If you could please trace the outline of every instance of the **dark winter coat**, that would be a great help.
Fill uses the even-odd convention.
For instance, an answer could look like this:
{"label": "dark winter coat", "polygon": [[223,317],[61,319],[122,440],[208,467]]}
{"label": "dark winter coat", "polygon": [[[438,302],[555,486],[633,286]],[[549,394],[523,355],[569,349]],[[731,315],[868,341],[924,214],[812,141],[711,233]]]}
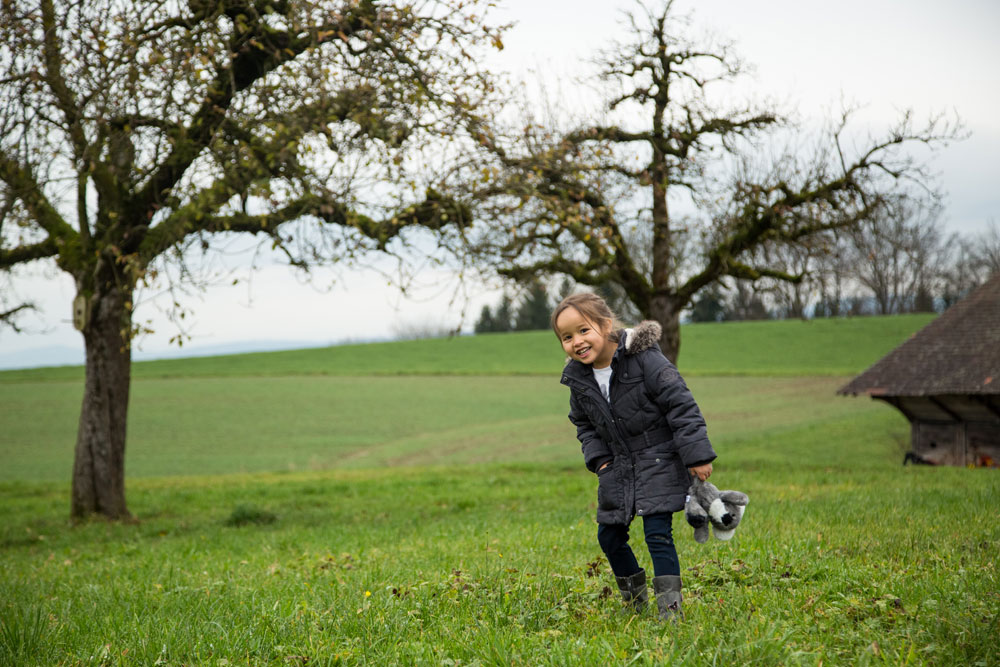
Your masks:
{"label": "dark winter coat", "polygon": [[599,472],[597,522],[603,524],[629,524],[635,516],[683,510],[690,477],[687,468],[713,461],[716,455],[707,436],[704,419],[694,399],[676,368],[662,353],[658,345],[661,329],[658,323],[646,320],[635,328],[620,332],[618,346],[611,363],[610,404],[602,395],[590,365],[572,359],[565,367],[560,381],[571,389],[569,419],[576,427],[586,466],[595,473],[601,463],[611,459],[611,464]]}

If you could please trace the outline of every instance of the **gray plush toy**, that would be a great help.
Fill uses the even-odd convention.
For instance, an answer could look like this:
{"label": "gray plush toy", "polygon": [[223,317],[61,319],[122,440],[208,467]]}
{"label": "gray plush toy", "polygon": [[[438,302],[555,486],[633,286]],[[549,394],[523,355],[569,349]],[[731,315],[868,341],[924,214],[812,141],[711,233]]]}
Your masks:
{"label": "gray plush toy", "polygon": [[688,496],[685,508],[685,515],[688,522],[694,529],[695,542],[704,543],[709,539],[709,524],[711,524],[715,538],[729,541],[742,518],[744,510],[749,501],[747,494],[731,490],[720,491],[710,482],[703,482],[695,476],[688,492]]}

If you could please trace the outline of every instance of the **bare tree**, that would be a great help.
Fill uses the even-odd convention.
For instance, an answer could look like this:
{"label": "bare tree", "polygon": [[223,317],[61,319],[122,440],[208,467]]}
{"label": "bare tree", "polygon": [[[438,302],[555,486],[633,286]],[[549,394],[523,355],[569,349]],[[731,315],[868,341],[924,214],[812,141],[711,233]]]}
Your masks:
{"label": "bare tree", "polygon": [[759,281],[755,289],[766,301],[770,302],[773,316],[780,318],[804,318],[811,303],[811,297],[818,287],[819,258],[827,251],[827,240],[821,236],[811,242],[796,244],[787,244],[763,245],[755,250],[751,255],[755,264],[769,266],[790,276],[801,276],[799,280],[780,280],[766,279]]}
{"label": "bare tree", "polygon": [[850,258],[850,245],[845,235],[833,234],[822,247],[822,252],[816,254],[813,278],[818,294],[818,300],[814,312],[815,316],[834,317],[846,314],[848,307],[848,300],[854,284],[854,268]]}
{"label": "bare tree", "polygon": [[492,84],[475,64],[482,47],[500,46],[498,31],[481,22],[488,2],[452,0],[375,1],[243,0],[131,3],[118,0],[12,2],[0,6],[0,194],[7,209],[0,232],[0,269],[49,257],[77,281],[74,320],[86,343],[86,380],[73,471],[72,516],[128,517],[124,488],[124,461],[135,291],[191,246],[209,248],[212,235],[256,234],[301,268],[321,261],[347,261],[373,250],[391,249],[409,226],[442,230],[468,221],[468,208],[430,188],[419,170],[423,146],[457,137]]}
{"label": "bare tree", "polygon": [[981,282],[985,281],[989,276],[1000,272],[1000,224],[995,220],[990,220],[986,230],[978,236],[976,245],[979,250],[974,254],[981,270],[985,272]]}
{"label": "bare tree", "polygon": [[[745,68],[727,44],[689,41],[690,27],[674,17],[672,1],[655,8],[639,3],[631,19],[632,40],[609,48],[603,61],[603,81],[612,96],[607,107],[608,121],[587,123],[563,132],[536,122],[507,135],[482,129],[481,142],[491,149],[495,162],[481,169],[491,179],[482,193],[490,198],[480,217],[504,222],[485,231],[477,247],[508,275],[522,278],[541,273],[562,273],[583,284],[618,283],[642,314],[662,324],[664,353],[676,361],[680,346],[679,316],[699,292],[722,279],[798,281],[802,277],[756,260],[755,251],[762,246],[801,245],[833,230],[851,228],[869,217],[900,179],[923,177],[919,167],[903,149],[912,144],[935,144],[956,136],[956,129],[939,118],[918,129],[908,113],[884,135],[864,142],[848,136],[848,112],[812,150],[780,153],[766,170],[739,170],[744,155],[756,154],[782,121],[774,110],[754,104],[725,105],[719,90],[740,77]],[[686,198],[700,207],[697,217],[680,219],[671,212],[669,203]],[[649,270],[640,264],[633,238],[648,238]],[[681,240],[697,239],[701,254],[681,258]]]}
{"label": "bare tree", "polygon": [[856,280],[869,290],[877,306],[878,315],[933,310],[933,294],[937,294],[946,248],[942,241],[939,219],[941,210],[937,203],[918,200],[908,197],[901,197],[893,202],[887,202],[851,233]]}
{"label": "bare tree", "polygon": [[771,315],[760,291],[755,288],[751,281],[745,280],[735,280],[733,288],[729,292],[726,302],[724,319],[732,321],[746,321],[770,319]]}
{"label": "bare tree", "polygon": [[949,250],[948,265],[942,276],[942,290],[940,295],[945,309],[952,306],[982,282],[982,273],[978,258],[979,248],[975,239],[965,238],[956,235],[948,245]]}
{"label": "bare tree", "polygon": [[1000,272],[1000,225],[991,219],[984,231],[967,238],[956,234],[946,243],[948,256],[946,262],[946,267],[942,274],[941,296],[944,307],[950,307],[976,287],[984,283],[992,275]]}

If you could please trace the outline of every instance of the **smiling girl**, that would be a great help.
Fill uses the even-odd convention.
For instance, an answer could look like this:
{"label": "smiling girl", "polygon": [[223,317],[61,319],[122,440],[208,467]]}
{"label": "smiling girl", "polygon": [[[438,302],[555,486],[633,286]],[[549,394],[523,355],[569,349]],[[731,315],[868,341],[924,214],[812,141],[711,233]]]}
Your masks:
{"label": "smiling girl", "polygon": [[682,619],[680,566],[672,535],[672,514],[682,510],[692,474],[704,481],[711,475],[714,453],[701,412],[677,369],[659,350],[660,324],[648,320],[631,329],[620,329],[605,300],[591,293],[579,293],[565,298],[552,313],[551,324],[568,358],[560,381],[571,389],[569,420],[575,425],[587,468],[598,475],[598,541],[607,557],[624,601],[636,611],[643,611],[648,600],[645,570],[640,567],[629,545],[629,527],[634,517],[642,516],[645,537],[654,568],[653,588],[661,620]]}

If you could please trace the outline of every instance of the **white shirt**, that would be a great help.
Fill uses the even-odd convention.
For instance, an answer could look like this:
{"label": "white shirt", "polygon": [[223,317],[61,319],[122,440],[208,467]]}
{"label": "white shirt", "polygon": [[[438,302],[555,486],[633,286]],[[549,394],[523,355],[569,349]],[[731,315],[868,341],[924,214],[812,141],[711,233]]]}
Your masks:
{"label": "white shirt", "polygon": [[592,368],[593,373],[604,397],[610,402],[609,388],[612,375],[612,370],[611,365],[602,369]]}

